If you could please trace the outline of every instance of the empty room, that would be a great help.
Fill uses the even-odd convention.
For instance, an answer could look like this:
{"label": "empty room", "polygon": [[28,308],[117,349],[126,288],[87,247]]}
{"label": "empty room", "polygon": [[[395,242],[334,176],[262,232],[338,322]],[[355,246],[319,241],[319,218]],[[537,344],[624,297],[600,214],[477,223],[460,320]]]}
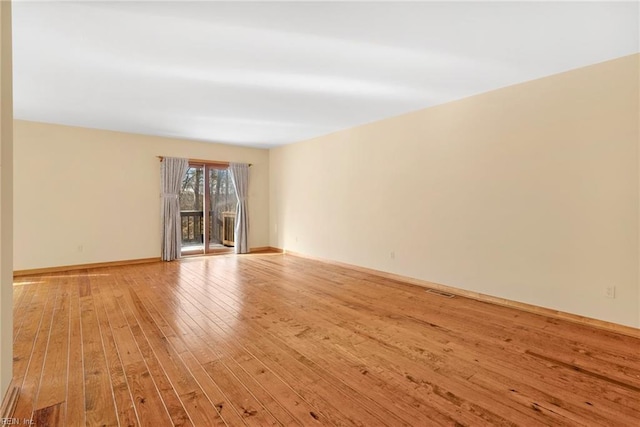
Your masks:
{"label": "empty room", "polygon": [[640,4],[636,2],[393,2],[41,1],[0,1],[0,386],[3,400],[0,424],[54,426],[640,426]]}

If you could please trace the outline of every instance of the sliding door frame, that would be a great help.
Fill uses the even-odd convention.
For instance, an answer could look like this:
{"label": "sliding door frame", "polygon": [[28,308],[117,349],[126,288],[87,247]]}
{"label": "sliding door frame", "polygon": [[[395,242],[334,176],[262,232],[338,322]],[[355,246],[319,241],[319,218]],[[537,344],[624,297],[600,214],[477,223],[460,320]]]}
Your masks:
{"label": "sliding door frame", "polygon": [[221,254],[234,253],[234,247],[210,248],[209,238],[211,234],[209,216],[211,199],[210,189],[209,170],[214,169],[225,170],[229,168],[229,163],[221,162],[215,162],[200,160],[189,160],[189,167],[203,167],[203,172],[204,188],[202,204],[203,214],[203,249],[199,250],[181,251],[181,256],[192,256],[212,254]]}

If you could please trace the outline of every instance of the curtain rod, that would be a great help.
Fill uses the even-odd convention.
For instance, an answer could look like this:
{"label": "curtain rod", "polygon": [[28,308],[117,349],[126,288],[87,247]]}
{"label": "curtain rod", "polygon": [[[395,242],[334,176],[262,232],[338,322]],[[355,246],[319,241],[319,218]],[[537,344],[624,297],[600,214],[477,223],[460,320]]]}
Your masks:
{"label": "curtain rod", "polygon": [[[198,163],[208,165],[229,167],[230,163],[230,162],[213,161],[209,160],[197,159],[186,159],[191,163]],[[155,156],[161,161],[163,160],[165,156]],[[249,163],[249,167],[253,166],[251,165],[253,164]]]}

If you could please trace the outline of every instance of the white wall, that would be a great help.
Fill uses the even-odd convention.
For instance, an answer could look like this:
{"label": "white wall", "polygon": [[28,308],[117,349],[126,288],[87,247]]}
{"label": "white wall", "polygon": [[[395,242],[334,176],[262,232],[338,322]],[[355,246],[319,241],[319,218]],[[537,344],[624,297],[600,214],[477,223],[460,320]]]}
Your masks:
{"label": "white wall", "polygon": [[12,135],[13,117],[12,72],[11,1],[1,1],[0,6],[0,151],[0,199],[1,203],[0,214],[0,399],[6,393],[12,378],[13,351],[12,347],[13,339],[12,304],[13,300],[12,253],[12,224],[13,212],[12,191],[13,169],[12,155],[13,140]]}
{"label": "white wall", "polygon": [[160,164],[157,155],[251,163],[249,197],[250,221],[249,247],[269,246],[268,227],[268,186],[269,172],[268,151],[264,150],[165,138],[15,120],[15,150],[14,209],[15,214],[14,269],[19,270],[156,257],[160,256],[159,182],[160,178]]}
{"label": "white wall", "polygon": [[[510,87],[272,150],[270,154],[271,216],[271,245],[310,255],[340,261],[631,326],[640,326],[639,267],[638,54]],[[604,293],[607,285],[616,285],[616,299],[606,299]]]}

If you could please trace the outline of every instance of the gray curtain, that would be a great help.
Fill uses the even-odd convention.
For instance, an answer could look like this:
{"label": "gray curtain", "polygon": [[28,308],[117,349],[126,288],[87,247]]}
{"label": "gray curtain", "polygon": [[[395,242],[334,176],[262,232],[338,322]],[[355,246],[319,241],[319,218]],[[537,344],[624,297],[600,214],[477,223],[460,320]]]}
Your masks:
{"label": "gray curtain", "polygon": [[249,165],[241,163],[231,163],[229,167],[231,174],[231,178],[236,191],[238,202],[236,213],[235,232],[235,253],[240,254],[249,253],[248,240],[248,229],[249,225],[247,200],[248,196]]}
{"label": "gray curtain", "polygon": [[181,236],[181,220],[180,213],[179,196],[183,179],[189,167],[189,163],[187,159],[175,158],[163,158],[161,165],[161,211],[162,239],[161,256],[163,261],[169,261],[180,258]]}

